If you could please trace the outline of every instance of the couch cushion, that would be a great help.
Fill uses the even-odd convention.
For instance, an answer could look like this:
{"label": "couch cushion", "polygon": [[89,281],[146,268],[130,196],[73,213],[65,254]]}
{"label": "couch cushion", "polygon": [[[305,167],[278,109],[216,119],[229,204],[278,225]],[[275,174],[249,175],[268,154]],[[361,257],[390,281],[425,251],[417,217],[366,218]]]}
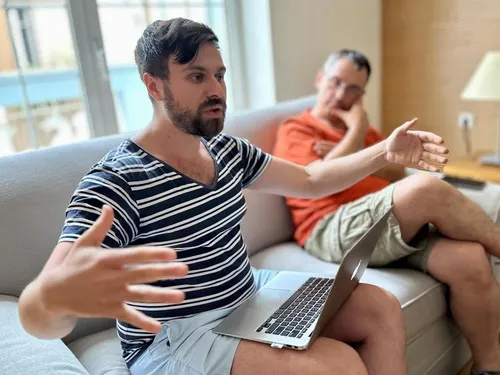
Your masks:
{"label": "couch cushion", "polygon": [[[369,268],[364,274],[361,281],[365,283],[376,285],[389,291],[397,297],[403,308],[406,327],[407,341],[410,341],[430,324],[442,317],[447,312],[446,295],[446,288],[431,277],[415,270],[399,268]],[[320,272],[335,274],[338,268],[338,264],[333,264],[322,261],[308,254],[300,247],[294,243],[285,243],[271,247],[252,256],[251,260],[253,267],[283,270],[314,272]]]}
{"label": "couch cushion", "polygon": [[76,357],[79,359],[90,375],[129,375],[130,373],[122,357],[122,353],[120,343],[117,334],[116,329],[112,328],[98,333],[89,335],[79,339],[69,345],[69,347]]}
{"label": "couch cushion", "polygon": [[56,374],[79,375],[88,375],[88,373],[69,349],[61,340],[40,340],[26,333],[23,328],[19,320],[17,305],[17,299],[12,297],[0,295],[0,374],[32,375],[37,374]]}
{"label": "couch cushion", "polygon": [[290,240],[293,233],[293,226],[290,215],[285,203],[284,198],[274,195],[264,194],[249,190],[244,193],[248,208],[242,224],[242,232],[247,248],[249,255],[253,255],[262,249]]}

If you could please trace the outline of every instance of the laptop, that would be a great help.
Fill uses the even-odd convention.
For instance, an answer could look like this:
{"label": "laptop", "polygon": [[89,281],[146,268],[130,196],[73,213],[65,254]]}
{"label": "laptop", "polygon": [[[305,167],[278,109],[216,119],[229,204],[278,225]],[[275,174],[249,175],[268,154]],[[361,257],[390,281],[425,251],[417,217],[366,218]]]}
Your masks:
{"label": "laptop", "polygon": [[392,206],[380,219],[376,221],[360,239],[345,254],[334,278],[325,274],[284,271],[279,273],[262,288],[217,325],[213,330],[214,333],[270,344],[274,348],[288,348],[298,350],[305,350],[313,343],[325,326],[334,316],[357,286],[366,268],[383,229],[387,224],[387,218],[392,210]]}

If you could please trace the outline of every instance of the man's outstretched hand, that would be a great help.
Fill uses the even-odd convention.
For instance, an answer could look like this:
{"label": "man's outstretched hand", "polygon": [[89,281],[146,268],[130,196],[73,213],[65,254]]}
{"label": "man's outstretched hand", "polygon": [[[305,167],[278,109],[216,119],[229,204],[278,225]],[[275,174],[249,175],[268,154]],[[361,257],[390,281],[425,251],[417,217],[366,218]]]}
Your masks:
{"label": "man's outstretched hand", "polygon": [[101,245],[113,223],[113,209],[104,205],[100,218],[75,243],[62,263],[41,275],[41,288],[45,309],[49,312],[63,316],[86,317],[104,317],[118,319],[153,333],[158,333],[161,329],[160,323],[129,306],[125,302],[168,303],[178,303],[184,300],[184,293],[176,290],[145,285],[159,280],[182,277],[188,273],[188,267],[183,264],[170,262],[176,259],[176,253],[171,249],[155,247],[140,247],[124,249],[104,250]]}
{"label": "man's outstretched hand", "polygon": [[448,160],[444,155],[448,154],[448,150],[444,145],[444,140],[436,134],[430,132],[409,130],[417,123],[417,118],[405,123],[396,129],[386,140],[386,159],[390,162],[410,167],[418,167],[429,171],[436,172],[442,170],[433,164],[446,164]]}

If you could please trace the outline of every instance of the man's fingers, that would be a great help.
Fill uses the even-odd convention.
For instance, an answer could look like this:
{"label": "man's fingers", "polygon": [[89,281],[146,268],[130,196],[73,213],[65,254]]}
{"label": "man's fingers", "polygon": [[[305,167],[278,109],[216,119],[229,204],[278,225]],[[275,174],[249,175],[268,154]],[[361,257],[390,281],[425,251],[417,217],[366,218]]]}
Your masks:
{"label": "man's fingers", "polygon": [[126,283],[131,284],[140,284],[153,283],[160,280],[179,278],[186,276],[188,272],[188,267],[182,263],[171,263],[167,264],[159,264],[143,265],[131,268],[126,270],[123,276]]}
{"label": "man's fingers", "polygon": [[439,168],[426,162],[422,160],[421,159],[418,163],[418,166],[426,170],[433,172],[439,172],[440,170]]}
{"label": "man's fingers", "polygon": [[415,127],[416,121],[417,123],[417,118],[415,118],[411,120],[406,122],[402,125],[401,124],[400,130],[401,132],[405,133],[410,130],[414,125]]}
{"label": "man's fingers", "polygon": [[135,265],[144,263],[161,262],[166,262],[175,260],[177,256],[176,252],[170,248],[150,247],[135,247],[107,252],[105,256],[105,262],[114,267],[121,267],[127,265]]}
{"label": "man's fingers", "polygon": [[444,143],[444,139],[439,136],[435,134],[430,132],[420,131],[414,131],[413,134],[417,135],[422,141],[427,142],[433,143],[439,145]]}
{"label": "man's fingers", "polygon": [[449,153],[449,151],[446,147],[437,145],[433,143],[424,142],[422,145],[422,148],[426,151],[436,154],[445,155]]}
{"label": "man's fingers", "polygon": [[101,214],[95,222],[80,238],[76,243],[75,248],[92,246],[99,247],[102,243],[113,224],[114,215],[113,210],[110,206],[103,205]]}
{"label": "man's fingers", "polygon": [[343,120],[345,119],[346,115],[349,112],[336,108],[335,108],[331,110],[331,114]]}
{"label": "man's fingers", "polygon": [[152,303],[157,303],[176,304],[185,301],[185,294],[181,291],[173,289],[169,289],[161,287],[157,287],[148,285],[132,285],[128,287],[129,291],[126,298],[129,302]]}
{"label": "man's fingers", "polygon": [[124,310],[117,318],[143,330],[156,334],[161,331],[161,323],[160,323],[152,318],[148,317],[142,313],[127,305],[124,305]]}
{"label": "man's fingers", "polygon": [[436,162],[442,164],[446,164],[448,160],[447,158],[440,155],[433,154],[426,151],[424,151],[423,154],[423,158],[426,160]]}

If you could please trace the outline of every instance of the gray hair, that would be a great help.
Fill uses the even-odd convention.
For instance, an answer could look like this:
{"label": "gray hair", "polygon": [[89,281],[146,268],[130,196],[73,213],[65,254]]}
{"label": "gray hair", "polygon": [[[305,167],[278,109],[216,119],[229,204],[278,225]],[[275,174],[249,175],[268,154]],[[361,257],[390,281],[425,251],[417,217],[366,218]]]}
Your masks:
{"label": "gray hair", "polygon": [[342,49],[337,51],[330,54],[325,62],[323,66],[323,71],[326,72],[330,70],[339,58],[345,58],[352,62],[358,70],[366,69],[368,78],[369,78],[371,73],[371,68],[370,63],[367,57],[362,53],[355,50],[346,49]]}

